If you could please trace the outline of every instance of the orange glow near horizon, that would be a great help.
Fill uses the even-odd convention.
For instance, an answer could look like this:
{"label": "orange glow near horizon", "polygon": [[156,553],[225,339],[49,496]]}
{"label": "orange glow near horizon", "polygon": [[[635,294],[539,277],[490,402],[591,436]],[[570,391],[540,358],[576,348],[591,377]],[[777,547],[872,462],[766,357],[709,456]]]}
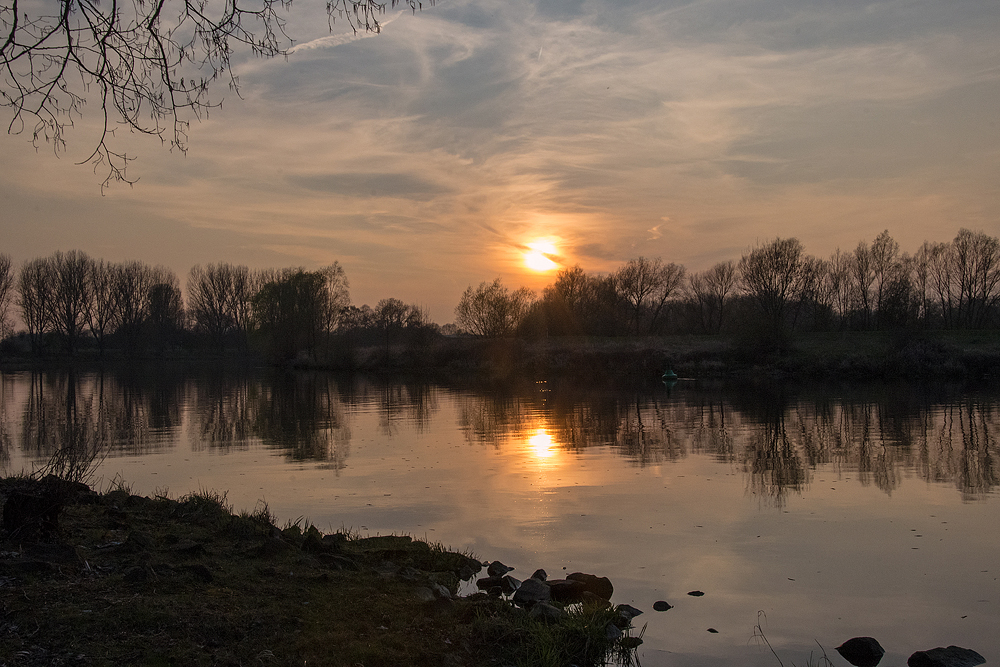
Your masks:
{"label": "orange glow near horizon", "polygon": [[526,244],[528,249],[524,254],[524,262],[525,266],[533,271],[543,273],[559,268],[560,265],[551,258],[558,256],[558,252],[554,242],[547,239],[540,239]]}

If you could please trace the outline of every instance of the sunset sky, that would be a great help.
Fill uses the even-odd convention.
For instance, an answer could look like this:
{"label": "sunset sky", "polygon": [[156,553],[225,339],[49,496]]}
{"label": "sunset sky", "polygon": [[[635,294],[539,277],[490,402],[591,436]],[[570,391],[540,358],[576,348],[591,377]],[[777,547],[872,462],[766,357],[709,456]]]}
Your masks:
{"label": "sunset sky", "polygon": [[36,153],[25,134],[0,137],[0,250],[18,262],[73,248],[107,260],[137,259],[173,268],[183,284],[192,265],[225,261],[262,267],[344,265],[355,305],[395,297],[427,307],[434,322],[447,323],[464,288],[501,275],[507,285],[540,289],[552,281],[556,269],[579,264],[588,272],[606,272],[639,255],[677,262],[696,272],[777,236],[798,236],[809,253],[824,257],[888,230],[907,252],[926,240],[949,241],[962,226],[1000,235],[1000,4],[995,0],[667,0],[626,2],[559,0],[441,0],[417,13],[388,9],[381,35],[353,34],[342,21],[330,33],[320,0],[297,0],[287,16],[296,45],[287,59],[260,60],[238,55],[241,100],[223,84],[214,93],[225,105],[191,128],[188,155],[163,147],[157,138],[119,135],[119,145],[138,157],[129,170],[139,183],[100,191],[103,175],[76,163],[92,150],[95,105],[68,135],[69,151],[57,159],[44,147]]}

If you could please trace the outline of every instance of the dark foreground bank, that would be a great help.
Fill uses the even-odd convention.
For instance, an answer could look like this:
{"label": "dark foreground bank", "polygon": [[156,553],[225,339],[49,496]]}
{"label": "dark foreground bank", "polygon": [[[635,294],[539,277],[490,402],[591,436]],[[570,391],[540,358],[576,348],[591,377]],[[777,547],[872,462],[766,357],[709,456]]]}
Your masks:
{"label": "dark foreground bank", "polygon": [[426,665],[602,665],[612,661],[629,663],[640,640],[630,636],[631,615],[627,606],[615,607],[595,594],[582,595],[582,602],[530,602],[517,607],[495,590],[459,597],[460,582],[475,577],[483,565],[474,557],[403,536],[368,537],[340,534],[325,535],[301,520],[278,529],[265,504],[250,512],[232,513],[223,495],[200,493],[177,499],[134,496],[124,484],[100,495],[84,485],[50,477],[44,479],[12,478],[0,480],[0,497],[4,504],[0,553],[0,665]]}

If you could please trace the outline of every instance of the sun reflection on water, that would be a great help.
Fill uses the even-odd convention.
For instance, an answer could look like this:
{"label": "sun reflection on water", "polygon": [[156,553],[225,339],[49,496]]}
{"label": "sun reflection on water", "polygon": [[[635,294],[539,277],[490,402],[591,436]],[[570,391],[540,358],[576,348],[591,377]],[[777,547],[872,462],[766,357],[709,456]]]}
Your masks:
{"label": "sun reflection on water", "polygon": [[544,460],[549,459],[555,455],[558,451],[552,437],[543,426],[535,430],[535,433],[528,438],[528,445],[531,452],[536,459]]}

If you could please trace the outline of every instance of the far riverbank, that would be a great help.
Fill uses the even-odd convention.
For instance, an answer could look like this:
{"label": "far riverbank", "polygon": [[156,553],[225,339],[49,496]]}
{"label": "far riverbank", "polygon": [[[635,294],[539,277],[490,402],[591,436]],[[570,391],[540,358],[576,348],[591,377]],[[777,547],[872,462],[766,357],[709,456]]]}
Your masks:
{"label": "far riverbank", "polygon": [[[419,376],[439,381],[476,379],[491,380],[530,377],[555,377],[583,381],[657,381],[665,370],[671,369],[682,378],[781,379],[869,381],[876,380],[942,380],[978,382],[1000,379],[1000,336],[995,330],[976,331],[923,331],[802,333],[789,337],[662,336],[658,337],[564,337],[487,339],[471,337],[435,337],[418,345],[362,346],[333,339],[327,348],[281,365],[297,369],[355,371],[377,374]],[[55,355],[45,357],[9,356],[0,359],[0,371],[42,368],[156,365],[162,363],[243,367],[272,365],[250,352],[210,354],[174,349],[154,357],[124,357],[111,354],[102,359],[85,350],[73,358]]]}

